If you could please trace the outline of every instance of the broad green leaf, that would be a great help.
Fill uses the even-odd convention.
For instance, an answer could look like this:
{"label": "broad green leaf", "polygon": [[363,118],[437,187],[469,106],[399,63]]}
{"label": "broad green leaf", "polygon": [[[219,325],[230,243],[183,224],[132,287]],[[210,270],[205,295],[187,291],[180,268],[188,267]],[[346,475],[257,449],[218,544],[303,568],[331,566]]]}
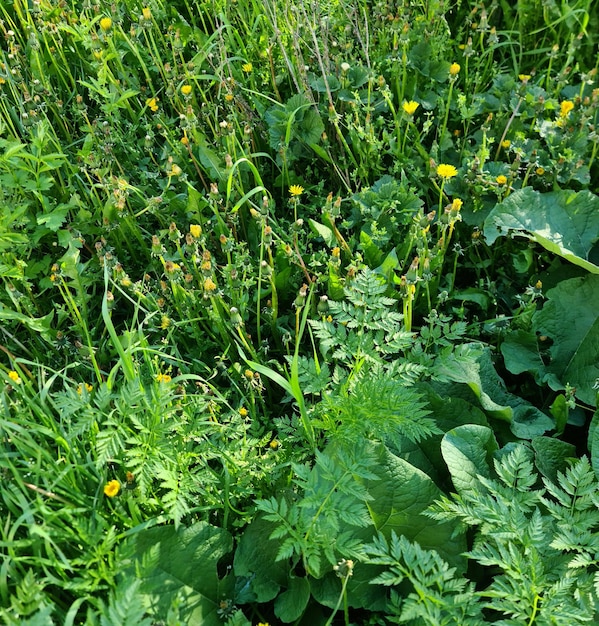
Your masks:
{"label": "broad green leaf", "polygon": [[61,204],[48,214],[38,215],[37,220],[38,225],[44,225],[52,231],[57,231],[62,225],[67,217],[70,207],[68,204]]}
{"label": "broad green leaf", "polygon": [[494,452],[499,448],[492,430],[488,427],[475,424],[467,424],[456,428],[446,433],[441,443],[441,448],[443,456],[451,475],[453,483],[459,494],[479,488],[478,474],[490,478],[490,469]]}
{"label": "broad green leaf", "polygon": [[247,578],[256,601],[261,603],[270,601],[276,597],[281,586],[285,584],[287,580],[289,567],[286,561],[277,561],[276,557],[281,543],[269,538],[275,527],[273,523],[258,517],[246,528],[241,537],[235,553],[234,562],[234,572],[237,578]]}
{"label": "broad green leaf", "polygon": [[581,401],[592,406],[596,405],[597,394],[593,388],[599,375],[599,276],[589,275],[562,281],[547,293],[547,300],[542,309],[533,315],[533,326],[535,331],[550,338],[553,342],[550,351],[551,361],[546,370],[553,373],[562,384],[559,388],[569,384],[576,388],[576,397]]}
{"label": "broad green leaf", "polygon": [[310,228],[314,233],[322,238],[328,247],[332,247],[336,245],[336,239],[334,234],[332,230],[327,226],[312,219],[309,219]]}
{"label": "broad green leaf", "polygon": [[520,374],[524,372],[529,372],[537,374],[546,368],[541,358],[538,348],[538,340],[536,334],[522,330],[517,330],[509,333],[501,345],[501,350],[506,368],[513,374]]}
{"label": "broad green leaf", "polygon": [[532,440],[532,446],[535,453],[535,463],[540,472],[547,478],[556,484],[558,481],[558,472],[564,472],[568,465],[568,460],[577,457],[576,449],[574,445],[551,437],[539,437]]}
{"label": "broad green leaf", "polygon": [[367,481],[368,490],[373,499],[368,505],[376,530],[382,532],[386,537],[390,537],[393,530],[398,536],[404,535],[409,539],[417,542],[425,549],[437,550],[443,558],[453,565],[459,567],[465,565],[461,554],[465,548],[464,536],[452,536],[456,527],[452,524],[433,522],[423,514],[441,495],[441,491],[429,476],[403,459],[393,454],[382,444],[377,446],[376,452],[379,462],[375,472],[380,479],[373,481]]}
{"label": "broad green leaf", "polygon": [[592,466],[596,476],[599,480],[599,409],[595,411],[595,412],[591,421],[588,434],[588,441],[587,445],[590,452]]}
{"label": "broad green leaf", "polygon": [[132,551],[132,564],[127,576],[141,579],[140,592],[143,596],[149,613],[158,620],[166,620],[170,607],[177,603],[181,614],[188,626],[222,626],[222,620],[217,611],[222,600],[231,597],[233,582],[230,576],[220,580],[217,570],[218,561],[232,549],[232,538],[227,531],[212,526],[205,522],[198,522],[189,527],[175,530],[174,526],[161,526],[140,531],[129,540],[129,547]]}
{"label": "broad green leaf", "polygon": [[42,338],[49,342],[53,341],[51,330],[51,325],[54,315],[53,311],[41,318],[34,318],[18,312],[4,308],[0,303],[0,321],[8,320],[21,323],[32,331],[40,334]]}
{"label": "broad green leaf", "polygon": [[310,584],[306,578],[291,576],[289,579],[288,589],[278,596],[274,603],[274,611],[277,617],[284,623],[289,623],[300,618],[307,606],[310,596]]}
{"label": "broad green leaf", "polygon": [[484,235],[489,246],[500,236],[505,236],[511,231],[536,241],[548,250],[595,274],[599,274],[599,267],[588,259],[594,245],[599,239],[599,197],[586,190],[578,192],[567,190],[546,193],[542,193],[527,187],[513,193],[502,202],[496,205],[485,220]]}

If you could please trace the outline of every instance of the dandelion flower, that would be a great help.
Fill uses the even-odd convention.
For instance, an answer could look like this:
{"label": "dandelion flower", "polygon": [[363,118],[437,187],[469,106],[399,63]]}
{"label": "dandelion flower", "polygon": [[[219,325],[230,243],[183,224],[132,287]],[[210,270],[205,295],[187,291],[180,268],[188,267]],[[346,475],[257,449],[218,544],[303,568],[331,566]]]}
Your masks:
{"label": "dandelion flower", "polygon": [[158,110],[158,98],[153,97],[146,100],[146,106],[153,112],[159,111]]}
{"label": "dandelion flower", "polygon": [[9,370],[8,375],[9,379],[15,383],[15,384],[20,385],[22,382],[22,380],[17,372],[13,370]]}
{"label": "dandelion flower", "polygon": [[537,167],[535,171],[537,175],[541,176],[545,174],[545,169],[542,167]]}
{"label": "dandelion flower", "polygon": [[249,62],[242,64],[242,71],[246,73],[248,73],[252,72],[253,68],[253,65]]}
{"label": "dandelion flower", "polygon": [[119,492],[121,486],[119,480],[110,480],[104,487],[103,491],[106,496],[112,498],[116,496]]}
{"label": "dandelion flower", "polygon": [[245,407],[241,407],[239,410],[239,414],[241,417],[245,417],[248,415],[248,411]]}
{"label": "dandelion flower", "polygon": [[511,141],[508,139],[506,139],[501,142],[501,147],[505,149],[508,149],[511,145]]}
{"label": "dandelion flower", "polygon": [[217,287],[213,280],[209,277],[204,280],[203,287],[205,292],[211,292],[215,291]]}
{"label": "dandelion flower", "polygon": [[200,225],[196,224],[191,224],[189,228],[190,228],[190,234],[196,239],[200,237],[202,233],[202,229]]}
{"label": "dandelion flower", "polygon": [[455,177],[458,173],[456,168],[452,165],[448,164],[440,164],[437,168],[436,172],[438,176],[444,179],[449,179]]}
{"label": "dandelion flower", "polygon": [[507,182],[507,177],[504,175],[498,175],[495,180],[496,180],[497,184],[501,185],[505,185]]}
{"label": "dandelion flower", "polygon": [[152,16],[150,8],[146,7],[142,9],[142,16],[144,20],[149,21],[152,19]]}
{"label": "dandelion flower", "polygon": [[560,117],[562,118],[566,118],[573,109],[574,108],[574,104],[572,101],[568,100],[564,100],[560,105]]}
{"label": "dandelion flower", "polygon": [[102,30],[106,32],[110,30],[112,26],[112,19],[109,17],[104,17],[100,20],[99,24],[101,29]]}
{"label": "dandelion flower", "polygon": [[192,90],[192,86],[188,84],[184,84],[181,88],[181,91],[184,96],[187,96],[191,94]]}
{"label": "dandelion flower", "polygon": [[518,78],[525,84],[531,79],[531,75],[521,74],[519,74]]}
{"label": "dandelion flower", "polygon": [[463,205],[463,201],[459,198],[455,198],[453,201],[451,206],[453,210],[458,211],[460,211]]}
{"label": "dandelion flower", "polygon": [[304,191],[304,189],[301,185],[294,184],[289,187],[289,192],[292,197],[298,197],[302,195]]}
{"label": "dandelion flower", "polygon": [[455,63],[452,63],[449,69],[449,72],[451,76],[455,76],[460,72],[461,66],[457,63],[453,62]]}
{"label": "dandelion flower", "polygon": [[412,100],[410,101],[404,101],[402,105],[403,110],[406,114],[411,115],[413,115],[419,106],[420,106],[418,102]]}

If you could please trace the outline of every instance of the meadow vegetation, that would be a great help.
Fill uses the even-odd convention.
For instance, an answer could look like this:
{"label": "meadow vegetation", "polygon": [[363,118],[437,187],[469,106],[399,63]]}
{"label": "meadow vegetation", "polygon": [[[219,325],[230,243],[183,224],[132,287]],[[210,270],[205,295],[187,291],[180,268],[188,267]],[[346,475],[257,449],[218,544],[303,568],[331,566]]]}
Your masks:
{"label": "meadow vegetation", "polygon": [[0,622],[10,626],[299,625],[573,625],[599,621],[599,101],[598,58],[599,8],[595,0],[318,0],[122,0],[6,0],[0,4],[0,278]]}

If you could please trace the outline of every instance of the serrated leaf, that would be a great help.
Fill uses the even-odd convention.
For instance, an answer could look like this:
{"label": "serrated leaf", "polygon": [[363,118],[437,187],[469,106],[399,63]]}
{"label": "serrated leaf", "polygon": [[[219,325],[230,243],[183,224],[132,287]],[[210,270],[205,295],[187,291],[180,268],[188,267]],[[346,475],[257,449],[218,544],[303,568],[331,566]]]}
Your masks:
{"label": "serrated leaf", "polygon": [[484,235],[490,246],[500,236],[505,236],[511,231],[534,240],[550,251],[595,274],[599,274],[599,267],[589,260],[590,253],[594,245],[599,239],[599,197],[587,190],[576,192],[570,190],[542,193],[528,187],[514,192],[502,202],[496,205],[485,220]]}

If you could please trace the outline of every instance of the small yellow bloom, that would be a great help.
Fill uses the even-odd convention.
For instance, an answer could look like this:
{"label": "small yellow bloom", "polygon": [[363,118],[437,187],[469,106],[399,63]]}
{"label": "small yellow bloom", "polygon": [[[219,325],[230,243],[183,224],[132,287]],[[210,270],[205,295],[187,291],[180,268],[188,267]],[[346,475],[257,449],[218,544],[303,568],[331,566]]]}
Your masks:
{"label": "small yellow bloom", "polygon": [[202,229],[200,225],[196,224],[191,224],[189,228],[190,228],[190,234],[196,239],[200,237],[202,233]]}
{"label": "small yellow bloom", "polygon": [[213,280],[209,277],[204,280],[203,287],[205,292],[211,292],[216,291],[217,287]]}
{"label": "small yellow bloom", "polygon": [[104,17],[100,20],[99,24],[101,29],[106,32],[110,30],[112,26],[112,19],[109,17]]}
{"label": "small yellow bloom", "polygon": [[463,201],[459,198],[455,198],[452,203],[452,209],[456,211],[460,211],[463,205]]}
{"label": "small yellow bloom", "polygon": [[273,450],[277,450],[280,446],[280,442],[278,440],[274,439],[269,443],[269,447]]}
{"label": "small yellow bloom", "polygon": [[246,73],[250,73],[253,69],[253,67],[251,63],[248,62],[242,65],[242,71]]}
{"label": "small yellow bloom", "polygon": [[451,76],[455,76],[460,72],[461,66],[457,63],[454,62],[449,68],[449,72]]}
{"label": "small yellow bloom", "polygon": [[504,175],[498,175],[495,180],[500,185],[505,185],[507,182],[507,177]]}
{"label": "small yellow bloom", "polygon": [[184,84],[181,88],[181,91],[184,96],[187,96],[191,94],[192,90],[192,86],[188,84]]}
{"label": "small yellow bloom", "polygon": [[248,411],[245,407],[241,407],[239,410],[239,412],[240,416],[245,417],[248,415]]}
{"label": "small yellow bloom", "polygon": [[419,106],[420,106],[418,102],[412,100],[410,101],[404,101],[402,105],[402,107],[405,113],[409,115],[413,115]]}
{"label": "small yellow bloom", "polygon": [[535,288],[538,290],[542,289],[542,282],[543,281],[539,280],[535,283]]}
{"label": "small yellow bloom", "polygon": [[174,176],[178,176],[182,174],[182,169],[177,164],[173,163],[170,168],[167,172],[168,177]]}
{"label": "small yellow bloom", "polygon": [[545,169],[542,167],[537,167],[535,171],[537,175],[541,176],[545,174]]}
{"label": "small yellow bloom", "polygon": [[437,168],[437,175],[444,179],[449,179],[456,176],[458,172],[456,168],[452,165],[448,164],[440,164]]}
{"label": "small yellow bloom", "polygon": [[233,94],[229,93],[228,92],[225,96],[225,101],[227,102],[231,102],[235,99],[234,98]]}
{"label": "small yellow bloom", "polygon": [[84,386],[88,394],[89,393],[93,390],[93,386],[89,383],[85,383],[85,386],[81,385],[81,384],[78,385],[76,390],[79,395],[82,395]]}
{"label": "small yellow bloom", "polygon": [[531,79],[531,75],[521,74],[519,74],[518,78],[525,84]]}
{"label": "small yellow bloom", "polygon": [[304,191],[304,189],[302,186],[294,184],[289,187],[289,192],[292,197],[298,197],[302,195]]}
{"label": "small yellow bloom", "polygon": [[171,321],[169,317],[166,315],[162,315],[161,318],[160,329],[165,330],[171,325]]}
{"label": "small yellow bloom", "polygon": [[13,381],[15,384],[20,385],[22,382],[22,380],[17,372],[13,370],[8,371],[8,376],[12,382]]}
{"label": "small yellow bloom", "polygon": [[187,136],[185,134],[180,140],[181,144],[185,145],[183,146],[188,146],[189,144],[189,140]]}
{"label": "small yellow bloom", "polygon": [[572,110],[574,108],[574,104],[572,101],[568,100],[564,100],[560,105],[560,117],[562,118],[566,118]]}
{"label": "small yellow bloom", "polygon": [[158,110],[158,103],[159,99],[157,98],[153,97],[146,100],[146,106],[153,112],[159,111]]}
{"label": "small yellow bloom", "polygon": [[160,373],[156,376],[156,381],[160,383],[170,383],[172,379],[171,375]]}
{"label": "small yellow bloom", "polygon": [[152,16],[150,8],[146,7],[142,9],[142,16],[144,20],[149,21],[152,19]]}
{"label": "small yellow bloom", "polygon": [[511,141],[508,139],[506,139],[501,142],[501,147],[505,149],[508,149],[511,145]]}
{"label": "small yellow bloom", "polygon": [[117,480],[110,480],[104,487],[104,494],[108,497],[113,498],[119,493],[120,489],[120,482]]}

